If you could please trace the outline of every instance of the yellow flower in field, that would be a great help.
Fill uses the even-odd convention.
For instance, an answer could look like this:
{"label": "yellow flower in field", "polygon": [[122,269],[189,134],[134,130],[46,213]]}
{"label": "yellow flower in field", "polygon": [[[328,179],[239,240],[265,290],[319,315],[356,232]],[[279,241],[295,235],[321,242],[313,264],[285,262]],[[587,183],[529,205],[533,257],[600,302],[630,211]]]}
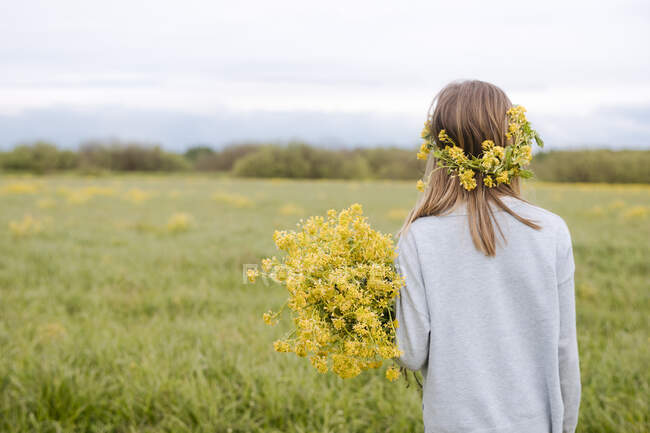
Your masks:
{"label": "yellow flower in field", "polygon": [[226,204],[233,207],[238,208],[246,208],[253,207],[254,203],[247,197],[242,195],[232,193],[218,192],[212,195],[212,197],[215,201]]}
{"label": "yellow flower in field", "polygon": [[43,222],[33,217],[30,214],[26,214],[21,221],[10,221],[8,225],[9,226],[9,230],[14,237],[24,237],[37,234],[41,232],[43,228]]}
{"label": "yellow flower in field", "polygon": [[409,210],[400,208],[393,208],[395,209],[390,209],[388,213],[387,214],[388,219],[396,221],[402,221],[408,216]]}
{"label": "yellow flower in field", "polygon": [[625,202],[621,200],[616,200],[614,201],[608,205],[608,208],[613,210],[622,208],[625,206]]}
{"label": "yellow flower in field", "polygon": [[40,208],[45,209],[53,207],[56,205],[56,201],[50,198],[43,198],[45,199],[38,200],[37,205]]}
{"label": "yellow flower in field", "polygon": [[34,194],[38,192],[38,185],[32,183],[22,182],[14,182],[0,187],[0,195],[14,194],[18,195],[23,194]]}
{"label": "yellow flower in field", "polygon": [[469,191],[473,190],[477,185],[475,177],[474,179],[475,173],[472,169],[462,171],[459,175],[459,180],[461,184],[465,189]]}
{"label": "yellow flower in field", "polygon": [[394,367],[391,367],[386,370],[386,378],[391,381],[395,381],[396,380],[400,377],[401,373],[400,373],[399,369],[398,369]]}
{"label": "yellow flower in field", "polygon": [[125,199],[135,204],[139,204],[149,199],[150,198],[150,194],[140,189],[136,188],[129,189],[124,195],[124,199]]}
{"label": "yellow flower in field", "polygon": [[602,206],[601,206],[595,205],[597,206],[594,206],[587,211],[587,214],[595,216],[599,216],[604,214],[604,210]]}
{"label": "yellow flower in field", "polygon": [[622,215],[625,218],[631,219],[632,218],[640,218],[638,219],[646,218],[650,213],[650,208],[643,206],[633,206],[624,211]]}
{"label": "yellow flower in field", "polygon": [[58,323],[50,323],[42,325],[38,328],[38,333],[41,339],[46,340],[53,340],[58,339],[65,336],[67,333],[65,328],[62,324]]}
{"label": "yellow flower in field", "polygon": [[191,224],[193,220],[192,216],[186,213],[174,213],[168,220],[166,227],[167,231],[171,233],[178,233],[183,232],[189,230]]}
{"label": "yellow flower in field", "polygon": [[278,212],[282,215],[303,215],[305,212],[304,208],[292,203],[287,203],[280,208]]}
{"label": "yellow flower in field", "polygon": [[418,180],[416,186],[417,190],[421,192],[423,192],[425,189],[426,185],[422,180]]}

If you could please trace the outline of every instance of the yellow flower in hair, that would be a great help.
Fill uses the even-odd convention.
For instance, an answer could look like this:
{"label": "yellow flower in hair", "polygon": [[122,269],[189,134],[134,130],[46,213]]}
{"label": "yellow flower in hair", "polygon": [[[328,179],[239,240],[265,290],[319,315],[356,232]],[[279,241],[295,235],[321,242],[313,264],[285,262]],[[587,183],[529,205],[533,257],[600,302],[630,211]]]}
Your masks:
{"label": "yellow flower in hair", "polygon": [[466,169],[468,170],[461,171],[459,175],[459,179],[461,184],[467,191],[470,191],[477,187],[476,179],[474,178],[475,172],[470,169]]}
{"label": "yellow flower in hair", "polygon": [[425,189],[426,185],[422,180],[418,180],[417,184],[416,185],[418,191],[423,192]]}
{"label": "yellow flower in hair", "polygon": [[498,183],[509,183],[508,171],[503,171],[496,176],[496,179]]}
{"label": "yellow flower in hair", "polygon": [[417,155],[417,159],[424,160],[426,160],[430,151],[428,142],[424,141],[421,145],[420,150]]}
{"label": "yellow flower in hair", "polygon": [[422,131],[421,132],[421,138],[428,138],[431,134],[431,125],[428,121],[424,123],[424,127]]}
{"label": "yellow flower in hair", "polygon": [[494,147],[495,143],[491,140],[484,140],[482,143],[482,148],[484,151],[488,151]]}
{"label": "yellow flower in hair", "polygon": [[525,166],[529,164],[532,158],[532,149],[530,145],[521,146],[513,157],[513,161],[517,164],[521,166]]}
{"label": "yellow flower in hair", "polygon": [[498,165],[499,164],[499,160],[496,156],[495,158],[493,151],[485,152],[481,160],[481,166],[488,170]]}
{"label": "yellow flower in hair", "polygon": [[448,151],[449,155],[455,162],[460,164],[468,161],[468,159],[463,150],[463,149],[457,146],[452,146],[454,147],[450,147]]}
{"label": "yellow flower in hair", "polygon": [[[544,143],[540,136],[530,125],[525,115],[526,109],[521,106],[512,106],[506,113],[507,121],[506,146],[497,146],[494,140],[486,139],[481,142],[482,155],[467,154],[451,139],[445,129],[441,129],[435,142],[429,137],[426,150],[423,146],[418,154],[418,159],[426,159],[427,153],[432,153],[436,159],[438,168],[444,168],[452,176],[458,176],[460,183],[466,190],[470,191],[477,187],[474,175],[480,173],[484,185],[490,188],[500,184],[509,184],[512,178],[520,176],[527,178],[533,176],[532,171],[522,169],[532,161],[532,149],[531,144],[534,140],[538,146],[543,147]],[[418,190],[425,190],[425,183],[418,180]],[[431,133],[430,123],[427,124]],[[497,137],[499,142],[503,139]]]}

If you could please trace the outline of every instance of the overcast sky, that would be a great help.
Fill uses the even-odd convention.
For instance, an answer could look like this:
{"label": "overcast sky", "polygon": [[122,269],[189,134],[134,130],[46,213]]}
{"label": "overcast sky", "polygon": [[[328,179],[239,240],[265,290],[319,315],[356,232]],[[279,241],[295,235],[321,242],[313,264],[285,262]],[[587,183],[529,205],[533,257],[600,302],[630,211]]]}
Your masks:
{"label": "overcast sky", "polygon": [[514,102],[528,107],[529,117],[551,148],[573,146],[650,147],[650,1],[585,1],[365,1],[247,0],[229,1],[41,1],[23,0],[4,5],[0,20],[0,146],[7,148],[20,141],[43,138],[71,147],[85,139],[112,137],[158,142],[173,150],[201,142],[219,145],[233,141],[302,139],[319,144],[342,145],[396,144],[406,146],[415,144],[431,98],[445,83],[458,78],[477,78],[499,84]]}

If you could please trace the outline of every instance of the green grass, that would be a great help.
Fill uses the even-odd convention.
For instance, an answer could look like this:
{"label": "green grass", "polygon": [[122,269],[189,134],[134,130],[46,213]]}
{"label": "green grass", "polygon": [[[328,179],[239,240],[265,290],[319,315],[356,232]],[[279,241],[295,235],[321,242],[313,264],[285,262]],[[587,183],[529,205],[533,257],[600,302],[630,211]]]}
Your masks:
{"label": "green grass", "polygon": [[[291,227],[301,217],[361,202],[375,229],[395,233],[416,196],[413,182],[309,182],[240,180],[193,176],[140,176],[94,177],[0,178],[0,432],[133,432],[401,432],[422,431],[419,391],[386,381],[380,372],[368,372],[350,381],[317,374],[305,360],[272,351],[272,343],[288,326],[267,327],[260,314],[283,303],[285,295],[280,286],[243,283],[242,266],[276,253],[270,236],[274,229]],[[571,229],[577,266],[576,283],[583,394],[578,431],[640,433],[648,431],[649,357],[648,347],[650,226],[650,187],[644,186],[573,185],[530,183],[524,192],[530,200],[563,216]],[[166,226],[171,215],[182,212],[193,217],[186,231],[170,232]],[[20,227],[9,228],[10,221],[21,222],[28,213],[42,225],[40,232],[20,234]],[[102,187],[94,196],[88,186]]]}

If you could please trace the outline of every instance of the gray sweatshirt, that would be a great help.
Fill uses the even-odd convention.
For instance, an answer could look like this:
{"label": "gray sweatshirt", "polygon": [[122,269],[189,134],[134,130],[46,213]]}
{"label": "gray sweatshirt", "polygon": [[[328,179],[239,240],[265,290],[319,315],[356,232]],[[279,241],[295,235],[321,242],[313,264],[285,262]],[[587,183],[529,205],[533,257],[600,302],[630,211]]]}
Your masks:
{"label": "gray sweatshirt", "polygon": [[553,213],[511,197],[503,200],[513,211],[542,225],[539,231],[522,224],[503,211],[494,212],[507,241],[506,245],[500,244],[495,257],[487,257],[473,246],[464,204],[445,216],[430,216],[417,219],[398,242],[398,267],[407,282],[396,302],[397,343],[404,355],[397,361],[410,370],[422,370],[424,386],[422,403],[425,432],[433,433],[573,433],[577,423],[581,389],[576,328],[574,288],[574,264],[570,234],[565,222]]}

